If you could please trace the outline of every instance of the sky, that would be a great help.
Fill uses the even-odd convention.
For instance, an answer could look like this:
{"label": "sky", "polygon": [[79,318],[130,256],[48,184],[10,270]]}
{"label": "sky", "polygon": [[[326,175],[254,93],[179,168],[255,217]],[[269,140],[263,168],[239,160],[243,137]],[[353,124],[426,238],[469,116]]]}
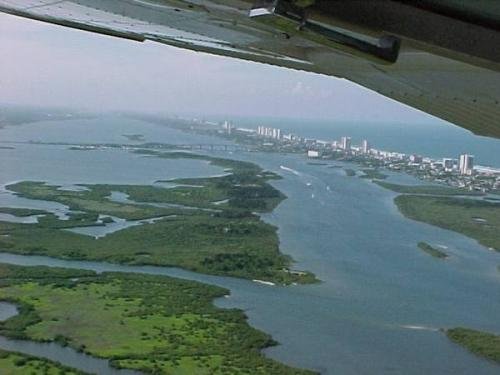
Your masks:
{"label": "sky", "polygon": [[116,110],[157,111],[180,114],[277,117],[353,121],[430,123],[438,120],[429,115],[396,102],[345,80],[180,49],[150,42],[141,43],[70,29],[0,13],[0,44],[3,52],[0,61],[0,103],[45,106],[58,106],[97,110]]}

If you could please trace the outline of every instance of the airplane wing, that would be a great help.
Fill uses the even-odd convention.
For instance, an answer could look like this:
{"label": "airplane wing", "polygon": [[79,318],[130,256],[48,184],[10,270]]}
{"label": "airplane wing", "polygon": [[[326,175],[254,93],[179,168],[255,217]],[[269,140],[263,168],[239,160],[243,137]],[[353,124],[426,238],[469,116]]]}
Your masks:
{"label": "airplane wing", "polygon": [[0,0],[0,11],[11,14],[78,29],[140,41],[148,40],[188,49],[338,77],[349,80],[391,98],[456,124],[480,135],[500,138],[500,2],[489,0],[464,1],[460,0],[379,0],[375,1],[355,0],[126,0]]}

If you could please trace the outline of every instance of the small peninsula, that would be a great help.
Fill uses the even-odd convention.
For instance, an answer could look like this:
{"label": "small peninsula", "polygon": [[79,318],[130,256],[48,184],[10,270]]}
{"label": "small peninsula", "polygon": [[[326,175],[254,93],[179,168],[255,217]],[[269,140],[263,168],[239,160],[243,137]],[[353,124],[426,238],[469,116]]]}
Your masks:
{"label": "small peninsula", "polygon": [[[249,326],[242,311],[235,309],[224,309],[213,306],[213,299],[227,295],[228,290],[218,287],[170,277],[128,273],[107,273],[97,274],[91,271],[38,266],[31,267],[0,264],[0,299],[17,305],[19,314],[0,323],[0,334],[7,337],[40,342],[56,342],[92,356],[109,360],[112,367],[136,370],[151,374],[266,374],[313,375],[311,371],[292,368],[264,356],[260,350],[276,344],[270,336]],[[0,352],[0,366],[13,366],[28,370],[33,367],[50,369],[49,374],[81,374],[45,360],[30,358],[22,355]]]}
{"label": "small peninsula", "polygon": [[[167,181],[176,186],[168,188],[156,185],[85,185],[83,190],[61,190],[58,186],[32,181],[25,181],[6,186],[9,190],[25,198],[58,202],[69,207],[68,220],[62,220],[51,213],[45,213],[34,225],[0,221],[0,247],[6,252],[34,255],[46,255],[65,259],[98,260],[127,264],[137,264],[179,267],[202,273],[238,277],[254,280],[260,280],[278,284],[309,283],[317,281],[312,273],[291,270],[292,259],[279,251],[279,239],[275,227],[260,219],[259,213],[270,212],[286,197],[268,182],[281,177],[252,163],[183,152],[158,152],[143,150],[150,156],[172,159],[194,159],[208,162],[225,169],[227,173],[218,177],[179,179]],[[149,220],[149,223],[129,227],[98,238],[69,231],[64,229],[107,225],[110,216],[130,220]],[[114,201],[111,197],[117,192],[127,197],[126,201]],[[0,208],[0,212],[8,212],[7,208]],[[104,215],[108,217],[104,221],[99,219]]]}

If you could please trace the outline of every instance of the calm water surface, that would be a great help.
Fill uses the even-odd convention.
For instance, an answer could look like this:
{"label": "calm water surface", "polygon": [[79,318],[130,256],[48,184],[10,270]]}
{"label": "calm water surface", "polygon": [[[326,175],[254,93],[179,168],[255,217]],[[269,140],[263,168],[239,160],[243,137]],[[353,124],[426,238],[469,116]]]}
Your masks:
{"label": "calm water surface", "polygon": [[[176,269],[153,267],[131,267],[92,262],[63,261],[44,257],[29,257],[1,254],[0,261],[21,264],[42,264],[93,269],[99,271],[129,271],[171,275],[215,284],[231,289],[230,297],[217,300],[218,306],[244,308],[252,325],[271,334],[281,345],[266,350],[267,355],[289,364],[319,370],[326,374],[372,374],[377,373],[412,374],[432,373],[447,374],[497,374],[500,370],[498,366],[468,353],[462,348],[448,341],[439,328],[463,326],[500,333],[500,274],[495,270],[500,261],[500,255],[490,251],[464,236],[403,218],[393,203],[395,194],[358,177],[348,177],[342,169],[310,165],[303,157],[252,153],[218,153],[217,155],[253,161],[282,175],[283,179],[272,183],[289,197],[272,213],[265,215],[265,220],[278,226],[282,251],[297,260],[296,268],[312,270],[322,281],[319,285],[274,287],[243,280],[202,275]],[[71,151],[59,146],[16,145],[16,150],[0,150],[0,177],[3,183],[27,179],[65,184],[86,183],[122,183],[147,184],[165,178],[215,175],[222,170],[202,162],[146,158],[123,151]],[[111,129],[106,128],[109,118],[84,122],[93,130],[84,133],[88,142],[109,141],[131,133],[151,134],[158,141],[174,143],[176,139],[200,143],[198,137],[134,121],[122,119],[113,119]],[[42,137],[47,141],[63,141],[64,133],[43,131],[55,124],[37,124],[0,130],[2,140],[8,135],[18,140]],[[443,246],[450,257],[443,262],[420,251],[415,245],[420,241]],[[15,207],[17,197],[5,193],[7,202]],[[68,136],[77,141],[80,133],[73,130]],[[49,162],[55,163],[59,168],[42,168]],[[279,166],[291,167],[297,174],[284,170]],[[410,184],[412,177],[399,177]],[[57,129],[65,128],[57,123]]]}

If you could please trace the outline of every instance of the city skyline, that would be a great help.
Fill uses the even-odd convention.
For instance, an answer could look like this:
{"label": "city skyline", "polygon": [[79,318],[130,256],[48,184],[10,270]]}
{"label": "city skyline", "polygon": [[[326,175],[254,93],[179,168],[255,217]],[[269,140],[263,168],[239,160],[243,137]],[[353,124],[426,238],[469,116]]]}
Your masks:
{"label": "city skyline", "polygon": [[[252,136],[265,141],[260,145],[269,151],[304,153],[309,158],[318,159],[355,161],[365,165],[367,161],[369,165],[416,175],[418,178],[485,193],[500,190],[500,168],[492,168],[475,165],[474,156],[468,153],[460,153],[457,158],[446,157],[434,158],[413,153],[398,152],[383,150],[372,147],[368,139],[363,139],[360,145],[352,145],[350,136],[344,135],[336,140],[331,139],[327,140],[303,137],[292,133],[286,133],[280,128],[267,127],[259,124],[256,128],[239,128],[226,120],[222,124],[222,134],[231,137],[233,133],[238,133],[246,139],[251,141]],[[214,123],[201,121],[206,125],[214,125]]]}
{"label": "city skyline", "polygon": [[[363,154],[368,154],[372,150],[374,150],[384,154],[395,155],[400,157],[407,156],[414,162],[421,162],[425,159],[432,161],[441,159],[443,164],[443,168],[447,169],[446,161],[450,161],[453,162],[453,167],[457,167],[462,174],[470,174],[470,171],[474,170],[474,155],[470,155],[469,153],[461,153],[455,158],[446,156],[441,158],[435,159],[416,154],[410,154],[385,150],[380,150],[370,147],[371,143],[367,139],[363,139],[360,145],[352,145],[352,137],[348,136],[341,136],[340,140],[329,140],[329,141],[314,139],[315,143],[324,146],[329,144],[334,148],[338,148],[349,151],[353,149],[358,151],[361,150]],[[258,126],[256,131],[252,129],[257,135],[273,139],[298,140],[311,140],[310,138],[306,138],[290,133],[285,134],[282,129],[262,126]],[[244,128],[238,128],[233,125],[235,129],[248,131],[250,129]],[[227,129],[228,121],[224,121],[223,128]],[[464,157],[464,160],[462,164],[462,157]]]}

